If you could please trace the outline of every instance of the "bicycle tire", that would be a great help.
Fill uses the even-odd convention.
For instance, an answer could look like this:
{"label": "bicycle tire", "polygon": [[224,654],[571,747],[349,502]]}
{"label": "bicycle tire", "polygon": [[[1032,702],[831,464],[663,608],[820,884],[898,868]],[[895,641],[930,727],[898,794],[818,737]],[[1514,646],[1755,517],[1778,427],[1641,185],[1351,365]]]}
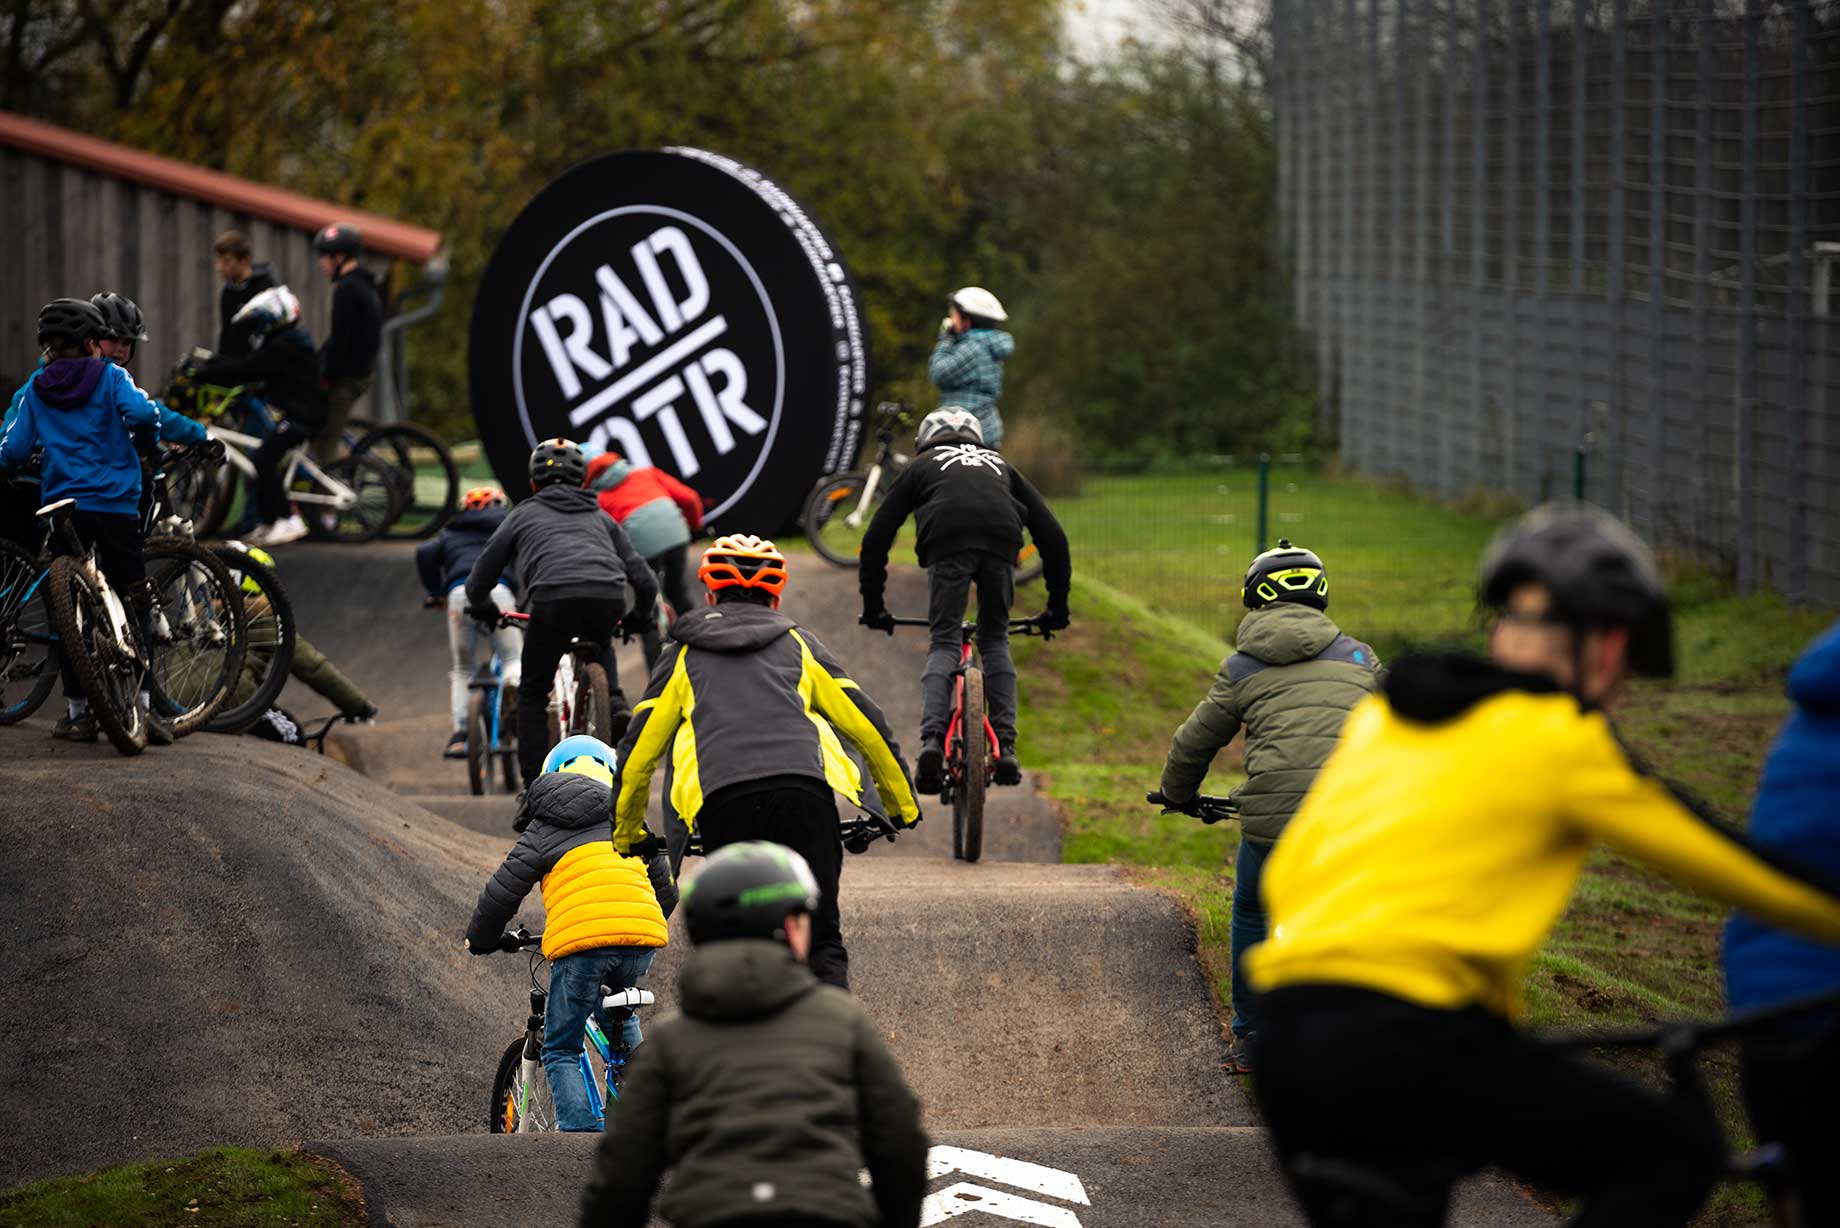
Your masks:
{"label": "bicycle tire", "polygon": [[204,728],[214,733],[241,734],[254,725],[273,704],[288,680],[297,639],[297,631],[290,598],[275,571],[237,545],[224,545],[211,548],[235,580],[245,608],[244,666],[224,706],[205,723]]}
{"label": "bicycle tire", "polygon": [[467,720],[466,759],[469,788],[472,795],[484,796],[491,781],[493,766],[491,762],[492,751],[488,743],[488,724],[485,711],[485,692],[475,690],[470,697]]}
{"label": "bicycle tire", "polygon": [[[853,568],[858,565],[861,539],[870,516],[865,514],[863,524],[853,529],[842,523],[857,507],[856,501],[867,479],[866,471],[855,470],[825,476],[815,485],[806,500],[801,521],[808,540],[818,554],[833,565]],[[879,503],[891,475],[885,474],[873,502]]]}
{"label": "bicycle tire", "polygon": [[583,664],[577,679],[577,695],[570,732],[588,733],[604,742],[612,743],[612,737],[609,682],[605,671],[599,663],[588,662]]}
{"label": "bicycle tire", "polygon": [[46,566],[22,547],[10,541],[0,539],[0,725],[12,725],[28,718],[43,705],[59,675],[57,638],[44,597]]}
{"label": "bicycle tire", "polygon": [[147,724],[139,705],[140,679],[130,665],[120,659],[120,646],[107,630],[108,613],[99,591],[76,560],[66,556],[51,561],[45,592],[52,619],[59,632],[61,649],[79,684],[101,731],[124,757],[144,752],[147,740]]}
{"label": "bicycle tire", "polygon": [[520,773],[513,733],[518,723],[515,706],[507,701],[507,692],[502,686],[498,692],[500,705],[499,724],[499,747],[496,752],[501,760],[504,789],[507,794],[515,794],[521,786]]}
{"label": "bicycle tire", "polygon": [[356,497],[353,507],[338,509],[325,505],[310,505],[300,512],[313,538],[349,544],[361,544],[374,540],[382,534],[398,510],[397,484],[384,463],[369,455],[355,452],[323,467],[326,474],[351,489]]}
{"label": "bicycle tire", "polygon": [[[218,556],[186,538],[165,537],[148,540],[143,549],[149,580],[167,629],[175,633],[174,640],[150,645],[148,687],[178,737],[201,730],[231,696],[241,672],[248,633],[245,607],[238,583]],[[183,588],[175,590],[172,585],[182,579]]]}
{"label": "bicycle tire", "polygon": [[[451,518],[459,501],[462,479],[459,468],[443,441],[428,429],[407,421],[370,428],[353,446],[352,453],[372,455],[391,469],[400,497],[398,511],[382,535],[388,540],[424,539],[437,533]],[[420,501],[416,488],[415,449],[433,453],[445,485],[429,502]],[[407,526],[397,523],[407,516],[411,519]]]}
{"label": "bicycle tire", "polygon": [[516,1096],[517,1083],[521,1078],[525,1036],[520,1034],[506,1049],[499,1062],[495,1075],[488,1115],[488,1128],[490,1133],[517,1133],[528,1115],[530,1132],[551,1132],[556,1129],[554,1104],[546,1078],[540,1078],[527,1089],[528,1095],[521,1099]]}
{"label": "bicycle tire", "polygon": [[955,858],[970,863],[976,863],[981,856],[985,796],[988,772],[983,727],[985,716],[983,678],[981,668],[967,668],[964,676],[963,703],[957,753],[961,770],[953,792],[953,841]]}

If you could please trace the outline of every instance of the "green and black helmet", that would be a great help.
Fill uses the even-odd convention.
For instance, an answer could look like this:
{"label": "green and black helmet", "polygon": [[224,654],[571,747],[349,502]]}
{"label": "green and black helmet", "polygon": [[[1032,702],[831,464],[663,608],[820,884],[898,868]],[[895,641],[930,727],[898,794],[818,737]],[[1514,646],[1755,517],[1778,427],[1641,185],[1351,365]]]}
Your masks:
{"label": "green and black helmet", "polygon": [[1248,609],[1259,609],[1278,601],[1290,601],[1325,611],[1327,605],[1325,568],[1319,557],[1309,550],[1293,546],[1289,540],[1281,538],[1276,548],[1257,555],[1248,568],[1242,586],[1242,601]]}
{"label": "green and black helmet", "polygon": [[725,846],[709,856],[701,873],[683,888],[683,901],[688,931],[693,944],[745,938],[784,940],[787,917],[817,910],[820,892],[814,875],[804,857],[789,849],[767,841],[750,841]]}

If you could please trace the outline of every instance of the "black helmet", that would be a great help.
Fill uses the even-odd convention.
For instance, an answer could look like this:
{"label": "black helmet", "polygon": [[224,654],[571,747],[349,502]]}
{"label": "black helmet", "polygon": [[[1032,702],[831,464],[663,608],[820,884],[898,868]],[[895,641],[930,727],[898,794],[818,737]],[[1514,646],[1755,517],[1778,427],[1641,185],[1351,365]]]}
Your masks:
{"label": "black helmet", "polygon": [[145,330],[143,314],[136,304],[126,296],[113,292],[102,292],[92,296],[90,301],[99,310],[107,327],[109,335],[113,340],[127,342],[145,342],[149,340]]}
{"label": "black helmet", "polygon": [[362,249],[362,236],[357,227],[346,224],[332,224],[323,228],[316,233],[312,246],[315,254],[334,254],[356,257]]}
{"label": "black helmet", "polygon": [[579,445],[567,439],[553,438],[540,443],[531,453],[528,464],[529,476],[533,486],[540,488],[559,483],[574,486],[581,486],[586,478],[587,460]]}
{"label": "black helmet", "polygon": [[752,938],[783,939],[786,917],[817,910],[820,892],[814,875],[804,857],[785,847],[765,841],[749,841],[725,846],[709,856],[702,871],[684,887],[682,896],[690,940],[697,945],[715,941]]}
{"label": "black helmet", "polygon": [[1552,595],[1556,620],[1579,629],[1621,626],[1630,630],[1629,664],[1637,674],[1668,677],[1674,670],[1671,614],[1661,574],[1651,551],[1626,525],[1608,513],[1586,504],[1546,504],[1534,509],[1496,535],[1481,564],[1478,588],[1482,603],[1492,609],[1502,609],[1515,588],[1530,581],[1543,585]]}
{"label": "black helmet", "polygon": [[60,298],[44,305],[37,315],[37,342],[42,345],[55,341],[84,342],[109,338],[110,331],[101,311],[91,301],[72,298]]}
{"label": "black helmet", "polygon": [[1257,555],[1248,568],[1243,581],[1242,600],[1246,608],[1255,610],[1278,601],[1300,603],[1322,611],[1326,609],[1326,571],[1320,558],[1311,551],[1295,546],[1287,539],[1281,538],[1276,548]]}

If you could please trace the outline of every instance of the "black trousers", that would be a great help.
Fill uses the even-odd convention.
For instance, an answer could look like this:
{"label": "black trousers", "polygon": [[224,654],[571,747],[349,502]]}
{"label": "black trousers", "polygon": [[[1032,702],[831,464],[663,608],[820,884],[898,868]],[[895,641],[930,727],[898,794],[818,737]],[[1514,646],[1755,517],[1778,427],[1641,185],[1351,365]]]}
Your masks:
{"label": "black trousers", "polygon": [[[688,584],[687,548],[676,548],[646,560],[660,582],[659,600],[669,603],[675,616],[681,616],[690,611],[698,603]],[[655,665],[662,646],[662,638],[655,628],[648,626],[641,636],[648,669]]]}
{"label": "black trousers", "polygon": [[1740,1067],[1743,1094],[1749,1116],[1759,1139],[1782,1143],[1793,1161],[1803,1204],[1803,1223],[1810,1225],[1840,1224],[1840,1172],[1832,1162],[1840,1150],[1840,1122],[1833,1107],[1840,1102],[1840,1023],[1810,1036],[1760,1037],[1747,1039],[1741,1049]]}
{"label": "black trousers", "polygon": [[526,782],[534,780],[541,772],[543,762],[550,748],[547,708],[555,671],[572,638],[592,641],[597,647],[594,657],[607,673],[614,740],[616,744],[630,719],[630,707],[618,682],[611,642],[625,603],[619,598],[568,598],[560,600],[534,602],[526,625],[522,655],[522,680],[518,696],[517,731],[519,764]]}
{"label": "black trousers", "polygon": [[296,446],[314,437],[315,431],[291,419],[282,419],[251,455],[250,460],[255,469],[255,496],[260,522],[267,524],[289,516],[289,502],[283,488],[280,467],[284,455]]}
{"label": "black trousers", "polygon": [[813,779],[810,785],[795,783],[773,787],[732,786],[708,796],[695,821],[706,855],[725,845],[753,840],[771,841],[798,852],[809,864],[820,888],[820,904],[812,918],[811,947],[807,963],[818,980],[848,990],[848,955],[841,934],[838,898],[843,856],[837,807],[828,787]]}
{"label": "black trousers", "polygon": [[1287,1170],[1302,1155],[1383,1171],[1436,1211],[1424,1224],[1439,1224],[1451,1185],[1459,1177],[1489,1164],[1581,1200],[1572,1228],[1673,1228],[1689,1222],[1721,1174],[1725,1146],[1716,1121],[1704,1106],[1652,1089],[1602,1065],[1543,1046],[1485,1010],[1430,1010],[1388,995],[1336,984],[1278,988],[1262,996],[1254,1087]]}
{"label": "black trousers", "polygon": [[921,728],[922,738],[944,738],[951,718],[953,678],[960,657],[964,616],[971,586],[977,588],[976,640],[984,681],[985,702],[993,729],[1003,748],[1012,748],[1016,739],[1017,701],[1016,673],[1009,646],[1008,621],[1014,598],[1014,560],[981,551],[933,558],[928,564],[930,645],[923,673],[923,710]]}
{"label": "black trousers", "polygon": [[[79,510],[72,513],[71,522],[84,546],[95,548],[99,568],[119,597],[139,614],[139,625],[144,640],[149,637],[150,594],[145,591],[146,572],[141,518],[136,514],[84,512]],[[67,699],[81,697],[83,692],[67,657],[60,657],[63,692]]]}

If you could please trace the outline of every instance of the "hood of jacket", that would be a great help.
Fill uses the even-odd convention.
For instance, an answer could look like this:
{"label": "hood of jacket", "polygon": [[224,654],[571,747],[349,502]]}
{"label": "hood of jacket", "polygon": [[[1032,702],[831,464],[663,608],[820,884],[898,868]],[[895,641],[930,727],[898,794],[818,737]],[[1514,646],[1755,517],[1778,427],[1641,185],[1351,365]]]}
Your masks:
{"label": "hood of jacket", "polygon": [[69,409],[86,403],[101,380],[106,366],[106,360],[93,357],[61,359],[48,363],[33,376],[32,385],[39,399],[52,408]]}
{"label": "hood of jacket", "polygon": [[1392,666],[1383,685],[1383,694],[1390,707],[1402,717],[1422,723],[1437,723],[1458,717],[1476,704],[1512,689],[1535,694],[1555,694],[1561,689],[1551,677],[1509,670],[1487,659],[1466,653],[1408,654]]}
{"label": "hood of jacket", "polygon": [[590,462],[588,470],[588,488],[597,492],[614,489],[620,485],[630,476],[635,468],[630,460],[610,454],[604,454]]}
{"label": "hood of jacket", "polygon": [[1236,632],[1236,646],[1239,651],[1271,665],[1286,665],[1313,659],[1322,653],[1340,634],[1339,628],[1326,614],[1311,607],[1293,602],[1281,601],[1247,613]]}
{"label": "hood of jacket", "polygon": [[1015,346],[1013,335],[1005,331],[996,329],[972,329],[967,334],[967,339],[980,343],[997,359],[1007,361],[1013,354]]}
{"label": "hood of jacket", "polygon": [[680,616],[671,630],[674,641],[708,651],[733,653],[756,652],[797,626],[790,618],[776,610],[745,602],[731,602],[717,606],[701,608]]}
{"label": "hood of jacket", "polygon": [[1829,630],[1815,640],[1795,663],[1790,671],[1788,685],[1791,697],[1799,706],[1812,712],[1840,713],[1840,622],[1836,622]]}
{"label": "hood of jacket", "polygon": [[602,514],[595,492],[583,487],[557,483],[545,487],[533,494],[532,499],[559,512],[575,514]]}
{"label": "hood of jacket", "polygon": [[503,521],[508,513],[507,509],[502,507],[482,507],[459,512],[448,521],[445,527],[456,532],[489,536]]}
{"label": "hood of jacket", "polygon": [[534,821],[569,830],[585,828],[598,823],[611,823],[613,796],[609,786],[578,773],[548,772],[538,777],[526,790],[521,807],[513,825],[520,832]]}
{"label": "hood of jacket", "polygon": [[817,989],[816,978],[785,944],[765,939],[725,940],[696,948],[685,961],[678,985],[681,1008],[688,1017],[711,1022],[739,1022],[778,1013],[792,1002]]}

